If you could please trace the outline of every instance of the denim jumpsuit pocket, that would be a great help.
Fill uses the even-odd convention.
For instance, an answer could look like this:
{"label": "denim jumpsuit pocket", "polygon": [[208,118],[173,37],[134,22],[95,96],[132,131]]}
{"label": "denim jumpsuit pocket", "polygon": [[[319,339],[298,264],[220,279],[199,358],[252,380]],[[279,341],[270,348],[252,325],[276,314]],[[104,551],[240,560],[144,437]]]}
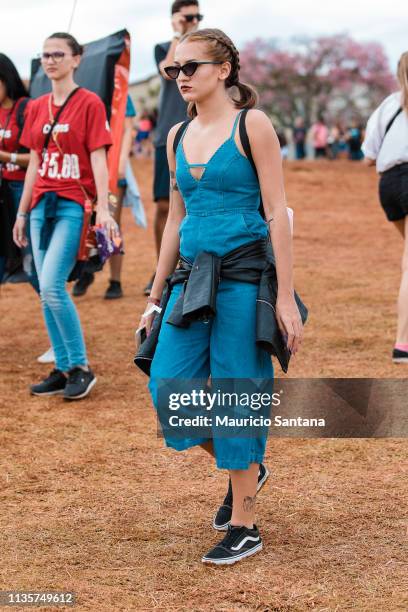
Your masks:
{"label": "denim jumpsuit pocket", "polygon": [[268,230],[265,222],[259,214],[251,212],[249,213],[242,212],[241,215],[243,223],[248,233],[251,238],[258,239],[263,233],[266,238]]}

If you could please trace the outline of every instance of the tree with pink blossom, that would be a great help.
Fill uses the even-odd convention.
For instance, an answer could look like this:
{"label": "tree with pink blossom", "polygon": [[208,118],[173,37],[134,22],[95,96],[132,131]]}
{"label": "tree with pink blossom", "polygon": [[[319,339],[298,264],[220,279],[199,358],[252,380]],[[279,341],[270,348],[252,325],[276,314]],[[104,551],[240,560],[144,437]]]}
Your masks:
{"label": "tree with pink blossom", "polygon": [[359,42],[344,34],[313,38],[304,37],[293,39],[285,43],[275,39],[267,40],[258,38],[246,44],[240,54],[241,62],[241,79],[255,86],[260,94],[260,106],[284,126],[293,125],[295,117],[300,115],[304,117],[307,124],[311,123],[317,115],[323,113],[327,120],[341,119],[348,120],[352,117],[366,118],[386,95],[396,88],[396,81],[390,70],[388,59],[381,44],[376,42]]}

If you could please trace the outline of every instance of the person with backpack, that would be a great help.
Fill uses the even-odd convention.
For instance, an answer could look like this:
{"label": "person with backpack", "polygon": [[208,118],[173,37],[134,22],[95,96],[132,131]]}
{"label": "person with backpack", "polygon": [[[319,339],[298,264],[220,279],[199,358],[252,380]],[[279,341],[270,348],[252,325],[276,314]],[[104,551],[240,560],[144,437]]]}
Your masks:
{"label": "person with backpack", "polygon": [[96,223],[107,229],[113,239],[117,234],[118,227],[108,210],[108,173],[106,151],[112,141],[104,104],[96,94],[84,88],[78,87],[74,80],[74,73],[80,62],[83,48],[71,34],[57,32],[45,40],[41,61],[44,72],[51,81],[53,91],[31,102],[21,141],[30,151],[30,159],[13,233],[16,244],[21,247],[27,245],[26,222],[30,210],[30,231],[35,264],[38,272],[41,298],[46,326],[55,355],[56,366],[47,378],[30,388],[32,394],[38,396],[61,395],[69,401],[86,397],[95,384],[96,378],[89,366],[82,329],[76,308],[66,288],[66,282],[76,262],[82,237],[86,236],[92,202],[96,199]]}
{"label": "person with backpack", "polygon": [[[18,253],[12,238],[12,231],[23,188],[24,180],[29,160],[29,151],[21,145],[20,139],[28,109],[29,100],[28,93],[12,61],[5,55],[0,52],[0,200],[0,283],[6,272],[6,265],[8,260],[17,260]],[[30,244],[22,249],[23,267],[32,286],[39,293],[38,280],[33,260]]]}
{"label": "person with backpack", "polygon": [[[169,215],[165,226],[156,274],[139,326],[149,336],[152,332],[168,275],[190,271],[188,281],[174,284],[165,307],[157,345],[151,365],[148,387],[156,410],[160,410],[163,382],[200,381],[227,379],[236,383],[255,379],[269,385],[273,380],[273,368],[270,356],[256,341],[256,320],[259,272],[266,267],[269,231],[273,245],[279,289],[276,305],[276,313],[282,333],[287,335],[287,349],[295,355],[301,341],[303,327],[293,290],[291,232],[286,207],[280,147],[276,133],[267,115],[255,109],[256,95],[253,89],[239,80],[240,63],[238,51],[229,37],[219,29],[205,29],[185,34],[176,49],[173,64],[165,67],[167,75],[176,81],[181,94],[188,105],[191,122],[175,125],[170,131],[166,142],[171,184]],[[228,469],[230,478],[227,493],[213,520],[213,528],[226,532],[225,537],[201,559],[205,564],[232,564],[261,550],[262,541],[254,516],[256,495],[268,477],[268,469],[263,463],[267,433],[258,429],[251,437],[246,426],[238,436],[194,436],[191,429],[182,430],[180,437],[164,429],[165,445],[180,451],[198,444],[214,458],[219,469]],[[244,150],[244,135],[248,138],[254,161],[254,167]],[[207,289],[211,289],[216,301],[206,306]],[[265,219],[260,215],[260,186],[262,190]],[[235,273],[228,275],[227,260]],[[247,114],[247,132],[243,122]]]}
{"label": "person with backpack", "polygon": [[388,96],[373,113],[368,120],[362,150],[369,165],[375,165],[380,176],[379,185],[379,194],[381,205],[388,220],[393,223],[404,241],[402,260],[402,275],[398,300],[398,318],[396,339],[392,353],[392,359],[394,363],[408,363],[408,51],[401,55],[398,63],[397,76],[400,87],[397,91]]}

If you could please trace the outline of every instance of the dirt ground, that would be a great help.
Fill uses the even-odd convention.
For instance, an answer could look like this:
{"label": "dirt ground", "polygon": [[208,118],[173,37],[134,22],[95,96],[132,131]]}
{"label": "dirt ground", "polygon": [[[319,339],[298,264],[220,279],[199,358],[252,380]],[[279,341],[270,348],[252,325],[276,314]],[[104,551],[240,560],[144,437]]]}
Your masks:
{"label": "dirt ground", "polygon": [[[211,527],[212,515],[225,494],[228,473],[217,470],[200,448],[180,453],[165,448],[156,434],[155,415],[146,386],[147,378],[133,365],[134,331],[145,303],[142,291],[155,265],[152,235],[151,162],[137,160],[136,171],[150,222],[147,231],[135,226],[129,210],[125,211],[126,253],[124,264],[124,299],[110,303],[102,299],[109,273],[101,272],[87,295],[77,301],[85,332],[91,364],[98,376],[98,383],[88,400],[71,404],[59,398],[30,398],[27,387],[50,369],[36,363],[36,357],[48,347],[39,304],[28,285],[2,287],[0,303],[1,328],[0,433],[0,590],[74,590],[79,610],[263,612],[408,610],[407,529],[408,461],[405,439],[337,440],[270,439],[265,462],[273,473],[257,502],[257,520],[265,543],[263,552],[230,568],[204,567],[200,558],[220,537]],[[290,377],[407,377],[408,368],[392,364],[390,357],[395,333],[395,305],[399,282],[402,241],[386,221],[377,201],[375,171],[346,162],[288,163],[285,168],[288,201],[295,211],[295,287],[311,311],[302,349],[290,365]]]}

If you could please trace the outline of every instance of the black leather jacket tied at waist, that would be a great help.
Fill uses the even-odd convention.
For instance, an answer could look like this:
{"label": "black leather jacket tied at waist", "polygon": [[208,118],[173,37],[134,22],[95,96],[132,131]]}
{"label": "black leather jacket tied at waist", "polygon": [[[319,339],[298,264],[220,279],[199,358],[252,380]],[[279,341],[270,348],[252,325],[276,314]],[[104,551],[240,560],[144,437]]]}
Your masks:
{"label": "black leather jacket tied at waist", "polygon": [[[155,317],[150,334],[141,345],[133,362],[150,376],[150,368],[168,300],[173,286],[178,283],[183,283],[183,288],[168,317],[166,323],[185,328],[189,326],[192,321],[201,320],[207,321],[216,315],[216,299],[218,284],[222,278],[251,283],[259,285],[256,303],[256,344],[270,354],[277,357],[284,372],[288,370],[290,355],[277,323],[275,311],[277,295],[277,280],[274,256],[269,239],[260,239],[240,246],[221,257],[206,251],[199,252],[192,264],[181,256],[177,267],[173,274],[167,277],[160,305],[162,309],[160,314]],[[303,322],[307,319],[307,310],[295,292],[295,296]]]}

